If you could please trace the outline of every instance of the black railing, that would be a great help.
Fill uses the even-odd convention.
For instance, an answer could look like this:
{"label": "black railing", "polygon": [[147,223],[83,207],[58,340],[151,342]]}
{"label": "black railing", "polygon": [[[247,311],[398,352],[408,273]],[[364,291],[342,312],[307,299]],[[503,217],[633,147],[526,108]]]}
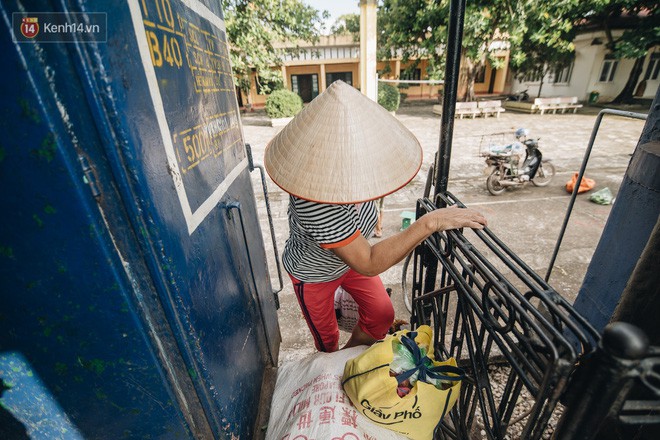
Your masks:
{"label": "black railing", "polygon": [[[434,234],[416,248],[413,257],[412,303],[413,311],[411,321],[414,327],[425,324],[434,328],[436,357],[441,358],[454,357],[467,374],[458,403],[436,431],[435,439],[533,439],[548,438],[550,431],[555,431],[553,438],[562,440],[623,439],[620,430],[630,428],[630,432],[656,432],[660,427],[660,348],[649,346],[646,334],[632,325],[620,322],[609,325],[601,337],[585,319],[538,274],[527,265],[486,227],[483,231],[452,230]],[[447,192],[436,196],[435,203],[425,197],[417,201],[417,218],[442,206],[465,207],[454,195]],[[562,415],[549,422],[562,402]],[[616,432],[607,432],[610,425],[618,426]]]}
{"label": "black railing", "polygon": [[[438,432],[435,438],[468,439],[475,430],[480,438],[504,439],[515,422],[522,425],[520,438],[532,440],[541,438],[581,354],[594,352],[599,335],[567,302],[487,228],[482,231],[474,231],[476,238],[472,243],[459,229],[434,234],[415,250],[413,289],[413,325],[429,324],[436,335],[436,354],[441,357],[455,357],[468,374],[460,400]],[[441,206],[462,205],[450,192],[437,195],[435,203],[427,199],[419,199],[417,206],[417,218]],[[496,381],[488,371],[491,364],[502,365]],[[518,403],[531,398],[529,407],[522,415]],[[430,278],[426,272],[436,268],[438,273]],[[436,279],[434,286],[423,285],[430,279]]]}

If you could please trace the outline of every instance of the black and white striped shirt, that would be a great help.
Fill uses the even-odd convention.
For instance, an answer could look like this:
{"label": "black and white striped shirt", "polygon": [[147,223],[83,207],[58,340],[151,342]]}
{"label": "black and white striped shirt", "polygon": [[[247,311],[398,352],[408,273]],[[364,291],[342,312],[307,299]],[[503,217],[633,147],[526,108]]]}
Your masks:
{"label": "black and white striped shirt", "polygon": [[336,279],[348,270],[348,266],[338,257],[330,249],[347,245],[361,234],[366,237],[370,236],[378,220],[378,209],[374,201],[357,204],[326,204],[313,202],[291,196],[288,211],[290,235],[285,245],[283,256],[283,264],[288,273],[300,281],[309,282],[326,282]]}

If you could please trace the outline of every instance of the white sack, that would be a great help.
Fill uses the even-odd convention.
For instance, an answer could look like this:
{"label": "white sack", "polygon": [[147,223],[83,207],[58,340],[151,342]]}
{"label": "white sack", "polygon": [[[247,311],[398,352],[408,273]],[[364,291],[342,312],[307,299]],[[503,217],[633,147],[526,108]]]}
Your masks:
{"label": "white sack", "polygon": [[356,357],[368,347],[361,346],[330,353],[315,353],[303,359],[286,363],[278,369],[277,381],[272,400],[268,429],[265,440],[409,440],[405,436],[375,425],[358,412],[344,392],[341,386],[341,379],[347,360]]}

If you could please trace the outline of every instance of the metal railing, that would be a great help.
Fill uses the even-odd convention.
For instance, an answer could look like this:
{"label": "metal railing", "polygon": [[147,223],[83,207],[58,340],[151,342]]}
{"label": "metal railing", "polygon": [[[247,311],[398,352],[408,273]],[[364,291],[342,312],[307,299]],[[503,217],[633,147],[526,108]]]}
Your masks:
{"label": "metal railing", "polygon": [[[617,416],[622,423],[633,426],[660,424],[660,350],[649,345],[644,333],[630,324],[616,323],[606,329],[602,338],[586,320],[538,274],[529,267],[490,230],[469,232],[476,237],[469,240],[462,230],[452,230],[434,234],[416,248],[413,256],[412,303],[413,313],[411,319],[414,328],[425,323],[434,329],[436,357],[442,358],[454,357],[467,374],[458,403],[436,431],[435,439],[540,439],[556,428],[555,439],[568,440],[601,438],[599,433],[608,417]],[[436,196],[435,203],[424,197],[417,202],[417,217],[444,206],[465,206],[448,191]],[[551,426],[549,422],[560,403],[564,403],[562,419]],[[628,394],[635,383],[644,385],[642,395]],[[521,407],[521,402],[529,402],[526,409]],[[519,423],[514,436],[512,427]]]}
{"label": "metal railing", "polygon": [[[470,439],[470,432],[476,429],[490,439],[504,439],[514,422],[523,424],[521,438],[533,440],[541,438],[580,355],[594,351],[599,335],[569,304],[489,230],[475,231],[479,244],[472,244],[459,229],[434,234],[416,249],[414,257],[413,301],[413,326],[427,324],[433,328],[436,336],[436,351],[439,357],[454,357],[468,373],[460,400],[435,438]],[[435,203],[427,199],[420,199],[417,205],[418,217],[441,206],[462,205],[450,192],[437,195]],[[533,400],[533,405],[523,417],[514,416],[517,403],[527,396]],[[489,373],[489,365],[495,363],[504,366],[497,385]],[[437,267],[437,276],[431,278],[426,272]],[[428,279],[436,279],[434,285],[427,285]]]}

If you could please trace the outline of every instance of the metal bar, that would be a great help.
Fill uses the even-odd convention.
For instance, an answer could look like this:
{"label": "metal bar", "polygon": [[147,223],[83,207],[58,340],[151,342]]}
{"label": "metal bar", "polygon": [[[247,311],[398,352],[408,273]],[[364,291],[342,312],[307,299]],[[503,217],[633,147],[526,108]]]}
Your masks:
{"label": "metal bar", "polygon": [[255,168],[259,169],[261,177],[263,191],[269,226],[276,266],[279,284],[279,288],[273,291],[274,297],[275,295],[276,308],[279,309],[279,299],[277,294],[283,289],[283,279],[277,244],[275,234],[274,224],[272,216],[269,198],[266,180],[264,167],[260,165],[255,165]]}
{"label": "metal bar", "polygon": [[549,280],[560,247],[562,242],[565,231],[573,209],[581,181],[583,177],[599,127],[604,116],[608,114],[636,119],[646,120],[648,115],[612,109],[602,109],[599,113],[596,119],[587,148],[585,152],[581,166],[578,174],[577,181],[573,190],[571,197],[562,226],[545,276],[545,281]]}
{"label": "metal bar", "polygon": [[246,143],[245,145],[248,161],[248,168],[251,173],[256,167],[260,172],[262,187],[271,237],[279,284],[279,288],[273,292],[276,308],[279,311],[280,305],[278,293],[283,290],[283,279],[277,244],[275,234],[274,224],[272,216],[266,179],[265,174],[264,166],[254,164],[253,158],[251,150],[251,145]]}
{"label": "metal bar", "polygon": [[453,129],[458,86],[464,22],[466,4],[466,0],[450,0],[450,15],[448,27],[448,35],[447,56],[445,72],[445,86],[443,90],[443,108],[441,119],[439,150],[435,163],[436,176],[435,195],[443,192],[447,189],[453,133]]}

